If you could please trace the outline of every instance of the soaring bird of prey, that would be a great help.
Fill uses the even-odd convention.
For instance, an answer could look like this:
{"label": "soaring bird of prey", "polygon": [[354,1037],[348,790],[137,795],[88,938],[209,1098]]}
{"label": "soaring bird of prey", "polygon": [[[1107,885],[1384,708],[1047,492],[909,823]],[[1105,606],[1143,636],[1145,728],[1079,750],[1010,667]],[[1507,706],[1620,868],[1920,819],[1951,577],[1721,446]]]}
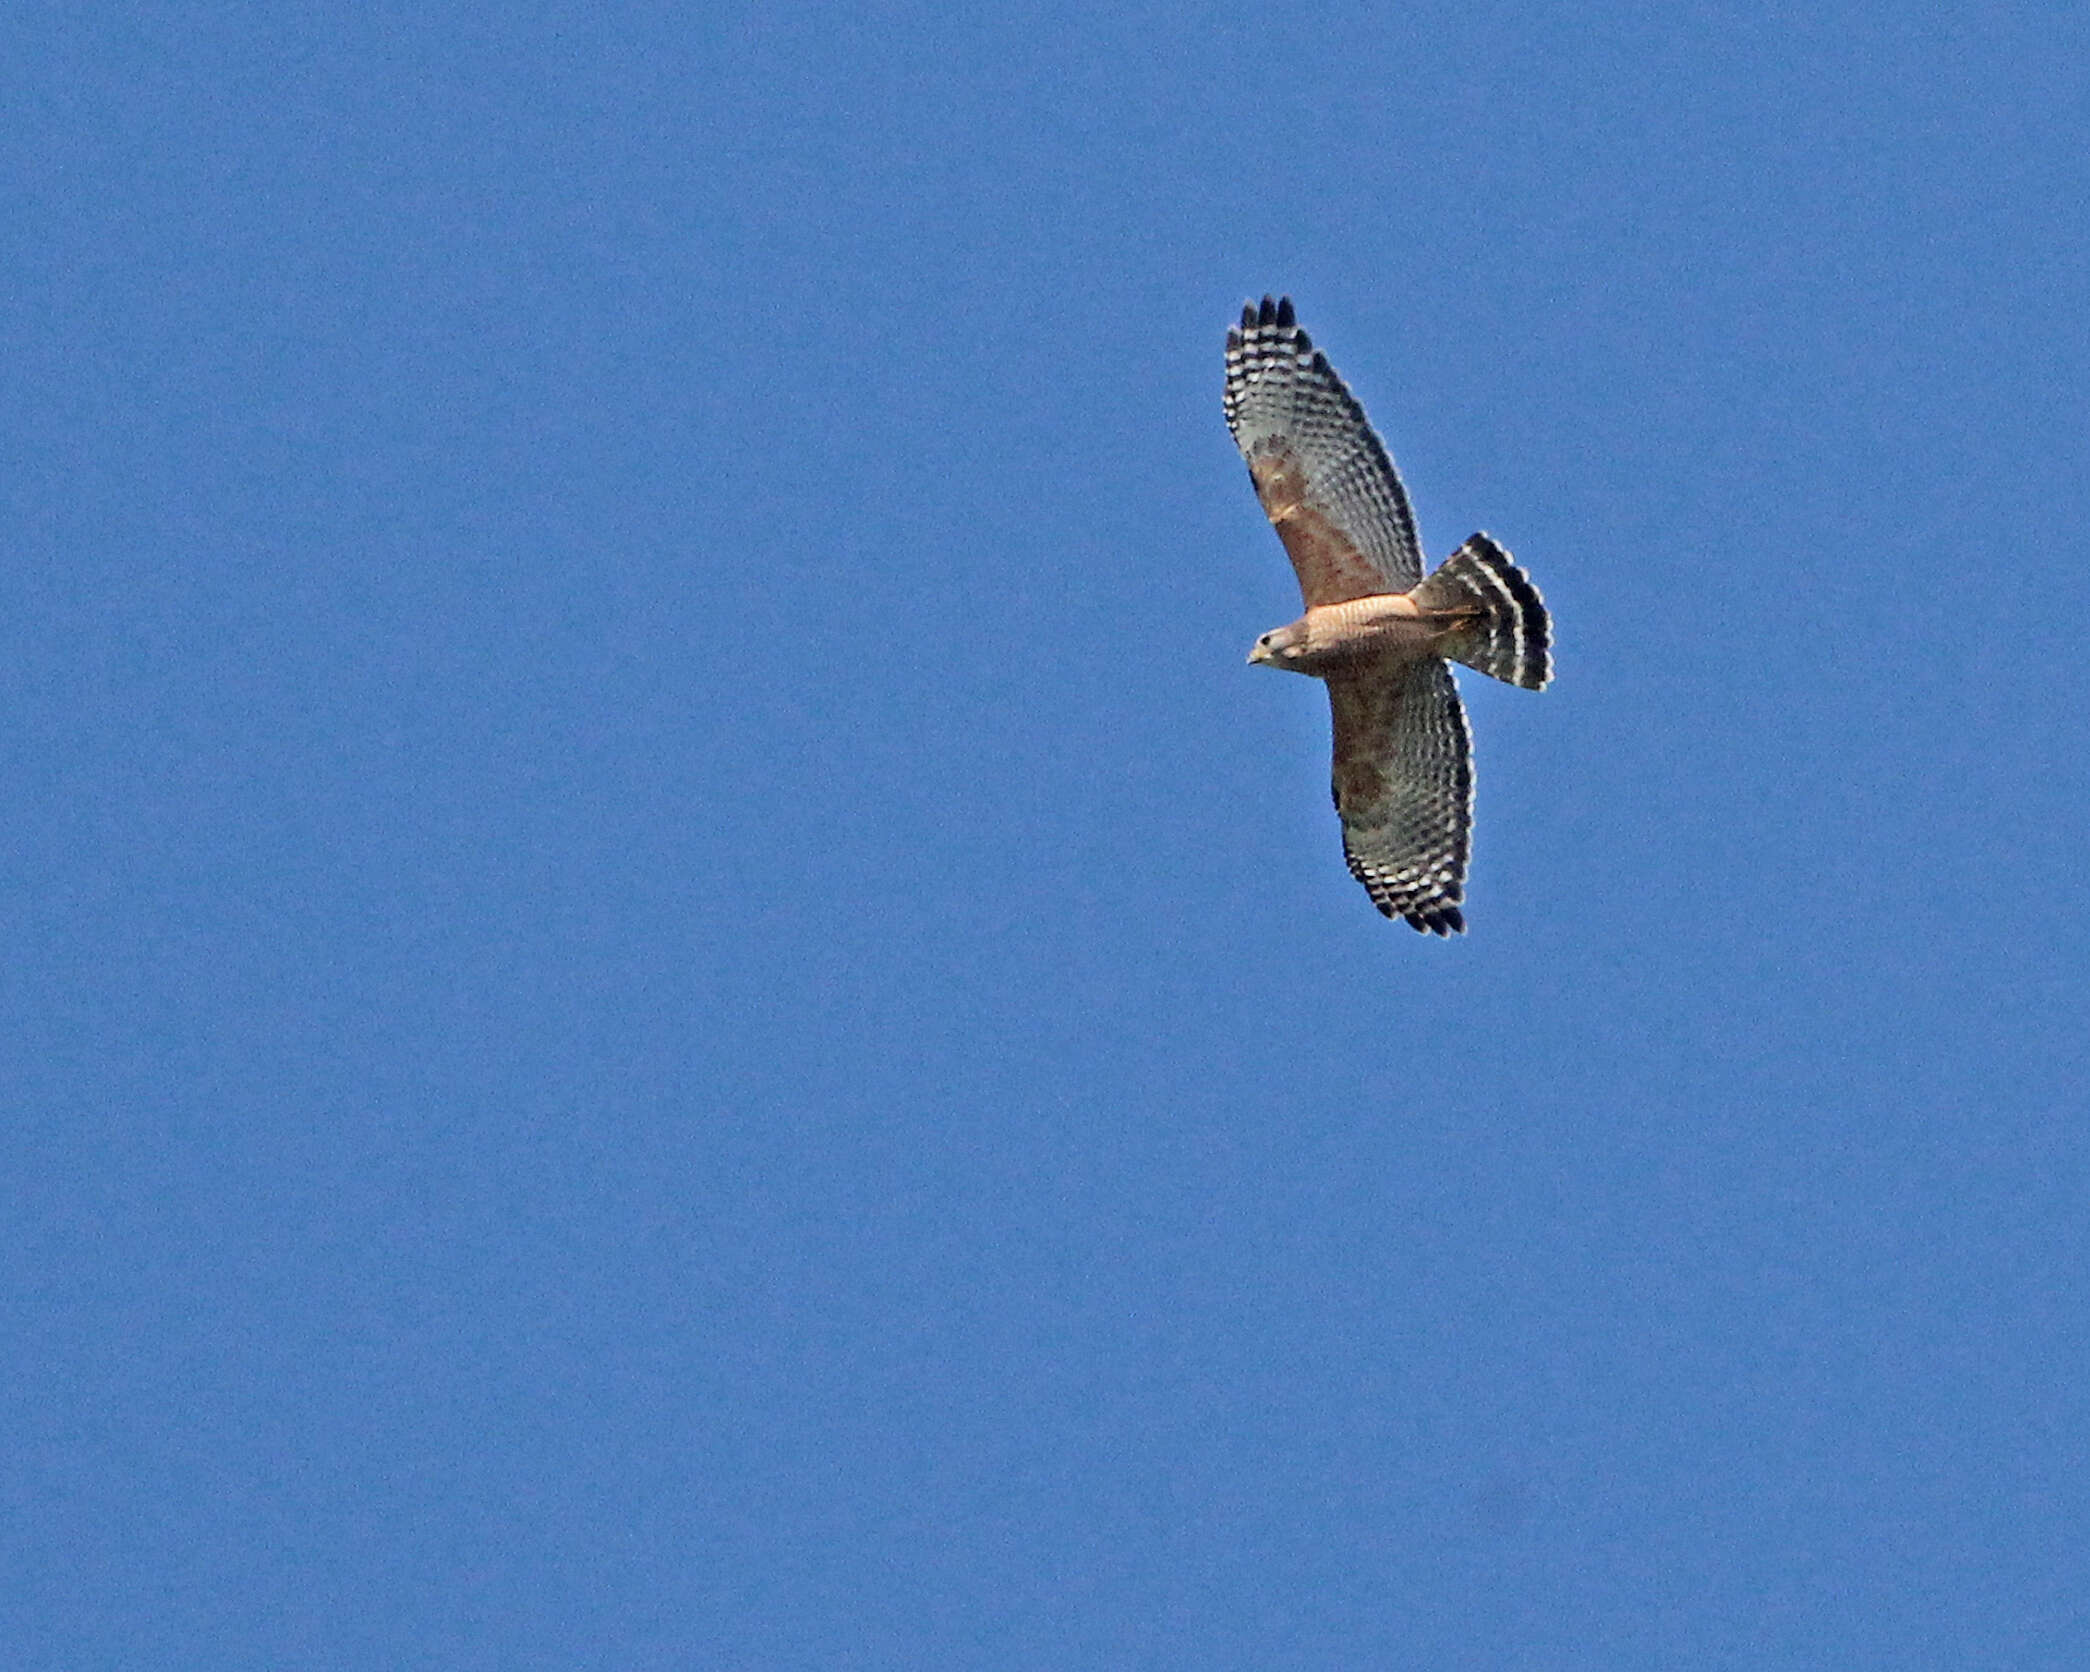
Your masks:
{"label": "soaring bird of prey", "polygon": [[1224,411],[1261,502],[1296,570],[1306,610],[1302,618],[1259,637],[1248,660],[1325,680],[1333,713],[1333,788],[1349,868],[1382,913],[1439,936],[1464,931],[1461,906],[1469,856],[1473,780],[1470,733],[1449,660],[1525,689],[1541,690],[1551,678],[1550,619],[1536,586],[1498,543],[1478,532],[1425,579],[1413,515],[1393,463],[1358,402],[1296,321],[1291,300],[1265,297],[1227,335]]}

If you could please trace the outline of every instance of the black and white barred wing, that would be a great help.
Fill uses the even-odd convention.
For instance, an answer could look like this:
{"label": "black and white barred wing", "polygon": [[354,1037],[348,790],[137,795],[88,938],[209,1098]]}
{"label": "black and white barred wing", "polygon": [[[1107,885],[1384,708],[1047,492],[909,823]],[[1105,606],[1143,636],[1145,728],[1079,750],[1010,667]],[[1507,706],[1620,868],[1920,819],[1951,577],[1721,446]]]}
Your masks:
{"label": "black and white barred wing", "polygon": [[1433,659],[1395,663],[1357,676],[1328,680],[1334,723],[1333,789],[1349,868],[1383,914],[1440,935],[1463,931],[1462,901],[1470,848],[1473,779],[1470,732],[1453,676],[1444,661]]}
{"label": "black and white barred wing", "polygon": [[1227,334],[1224,412],[1265,508],[1293,560],[1307,608],[1368,595],[1409,591],[1423,576],[1413,515],[1396,470],[1360,405],[1295,320],[1291,301],[1265,299],[1244,308],[1241,323]]}

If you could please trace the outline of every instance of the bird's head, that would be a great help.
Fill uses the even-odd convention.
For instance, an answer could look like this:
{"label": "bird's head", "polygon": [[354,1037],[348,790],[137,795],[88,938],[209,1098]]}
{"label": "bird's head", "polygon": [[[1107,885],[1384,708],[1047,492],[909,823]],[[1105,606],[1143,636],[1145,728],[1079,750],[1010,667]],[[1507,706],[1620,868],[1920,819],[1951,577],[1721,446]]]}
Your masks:
{"label": "bird's head", "polygon": [[1261,664],[1294,670],[1305,651],[1305,634],[1301,624],[1296,623],[1267,632],[1257,640],[1248,657],[1249,664]]}

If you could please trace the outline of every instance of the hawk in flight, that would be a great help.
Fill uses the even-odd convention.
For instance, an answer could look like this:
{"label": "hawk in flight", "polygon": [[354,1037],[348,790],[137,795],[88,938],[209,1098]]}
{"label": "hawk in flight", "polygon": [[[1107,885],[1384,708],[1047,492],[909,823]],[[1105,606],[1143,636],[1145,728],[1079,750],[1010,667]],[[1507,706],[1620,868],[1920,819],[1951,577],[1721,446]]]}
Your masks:
{"label": "hawk in flight", "polygon": [[1478,532],[1425,579],[1413,516],[1396,470],[1360,405],[1296,321],[1291,300],[1263,298],[1227,334],[1224,411],[1260,499],[1296,569],[1306,611],[1299,620],[1261,636],[1248,660],[1323,679],[1333,710],[1333,790],[1350,870],[1382,913],[1443,936],[1464,930],[1461,908],[1469,854],[1473,775],[1469,726],[1448,662],[1455,661],[1516,686],[1539,690],[1551,679],[1550,617],[1532,580],[1490,536]]}

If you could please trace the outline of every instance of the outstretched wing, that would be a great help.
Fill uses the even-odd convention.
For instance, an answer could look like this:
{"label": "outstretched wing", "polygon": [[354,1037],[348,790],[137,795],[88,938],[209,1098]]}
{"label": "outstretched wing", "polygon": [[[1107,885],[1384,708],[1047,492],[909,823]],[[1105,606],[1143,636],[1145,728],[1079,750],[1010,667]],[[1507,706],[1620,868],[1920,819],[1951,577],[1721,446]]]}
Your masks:
{"label": "outstretched wing", "polygon": [[1422,579],[1421,558],[1412,512],[1395,468],[1357,401],[1296,322],[1291,301],[1265,299],[1244,307],[1240,326],[1228,330],[1224,411],[1262,502],[1293,561],[1307,608],[1375,594],[1406,592]]}
{"label": "outstretched wing", "polygon": [[1333,789],[1349,868],[1382,913],[1441,935],[1464,931],[1461,903],[1469,855],[1473,780],[1470,731],[1450,668],[1440,659],[1390,662],[1356,676],[1328,679],[1334,726]]}

